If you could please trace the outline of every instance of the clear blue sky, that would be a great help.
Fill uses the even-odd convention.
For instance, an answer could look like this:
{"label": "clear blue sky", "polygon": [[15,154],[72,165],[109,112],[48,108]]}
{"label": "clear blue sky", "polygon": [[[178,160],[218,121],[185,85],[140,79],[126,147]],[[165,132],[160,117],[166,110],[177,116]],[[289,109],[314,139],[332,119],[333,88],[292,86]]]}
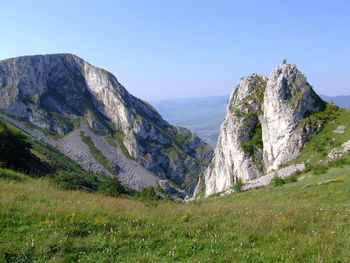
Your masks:
{"label": "clear blue sky", "polygon": [[1,0],[0,5],[1,26],[0,59],[24,55],[68,52],[76,54],[96,66],[102,67],[116,75],[120,82],[133,94],[146,100],[179,97],[204,96],[229,94],[234,85],[238,84],[241,76],[253,73],[260,73],[266,75],[286,57],[290,63],[296,64],[305,73],[317,92],[327,95],[350,94],[350,1],[297,0],[289,1],[258,0],[254,1],[228,0],[159,0],[91,1],[87,0],[31,1]]}

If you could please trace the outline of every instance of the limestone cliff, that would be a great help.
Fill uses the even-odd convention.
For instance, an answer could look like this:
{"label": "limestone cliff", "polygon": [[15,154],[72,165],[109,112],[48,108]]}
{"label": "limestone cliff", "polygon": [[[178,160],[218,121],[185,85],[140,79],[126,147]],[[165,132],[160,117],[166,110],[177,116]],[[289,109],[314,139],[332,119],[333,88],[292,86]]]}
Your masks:
{"label": "limestone cliff", "polygon": [[[191,194],[203,169],[208,165],[212,156],[212,149],[187,129],[169,125],[151,105],[131,95],[118,81],[112,74],[104,70],[93,66],[77,56],[69,54],[56,54],[21,57],[0,61],[0,108],[3,116],[14,122],[20,121],[26,125],[27,132],[31,132],[60,150],[90,172],[103,173],[112,176],[118,176],[125,185],[137,190],[150,185],[155,186],[159,180],[170,180],[174,188],[182,189],[187,194]],[[98,162],[91,151],[96,151],[102,154],[108,161],[109,165]]]}
{"label": "limestone cliff", "polygon": [[264,162],[267,172],[277,168],[298,156],[302,149],[304,144],[311,134],[317,131],[304,126],[301,122],[303,118],[308,116],[312,112],[319,111],[324,109],[325,104],[313,90],[303,74],[297,69],[295,65],[286,64],[274,69],[270,75],[265,93],[263,106],[264,112],[262,123],[264,151]]}
{"label": "limestone cliff", "polygon": [[295,158],[301,151],[306,140],[322,127],[310,128],[301,121],[312,112],[323,110],[325,104],[315,93],[303,74],[294,65],[284,64],[273,70],[268,79],[255,74],[244,78],[240,84],[235,88],[230,98],[227,108],[227,115],[220,129],[220,134],[213,160],[198,184],[195,192],[197,196],[204,190],[206,196],[229,189],[239,180],[246,182],[261,176],[270,171],[276,169]]}

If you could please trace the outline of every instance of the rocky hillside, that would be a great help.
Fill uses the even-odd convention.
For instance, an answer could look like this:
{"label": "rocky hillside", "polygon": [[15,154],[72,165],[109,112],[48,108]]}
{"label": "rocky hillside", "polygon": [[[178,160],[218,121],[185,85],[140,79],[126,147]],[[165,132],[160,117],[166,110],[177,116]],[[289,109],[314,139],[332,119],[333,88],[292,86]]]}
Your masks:
{"label": "rocky hillside", "polygon": [[198,184],[195,195],[205,191],[206,196],[229,189],[238,181],[248,182],[282,166],[297,157],[302,150],[305,142],[322,128],[322,123],[305,121],[312,113],[324,110],[326,105],[313,90],[303,74],[294,65],[284,64],[273,70],[268,79],[256,74],[243,78],[242,82],[234,89],[228,104],[226,117],[220,129],[220,135],[213,160]]}
{"label": "rocky hillside", "polygon": [[139,190],[147,186],[160,186],[171,194],[177,193],[183,196],[192,193],[200,175],[212,158],[212,151],[210,147],[187,129],[169,125],[152,106],[133,96],[125,89],[111,73],[91,65],[79,57],[69,54],[55,54],[53,55],[21,57],[0,61],[0,103],[1,117],[42,141],[58,149],[89,172],[105,174],[111,176],[117,176],[123,184],[135,190]]}

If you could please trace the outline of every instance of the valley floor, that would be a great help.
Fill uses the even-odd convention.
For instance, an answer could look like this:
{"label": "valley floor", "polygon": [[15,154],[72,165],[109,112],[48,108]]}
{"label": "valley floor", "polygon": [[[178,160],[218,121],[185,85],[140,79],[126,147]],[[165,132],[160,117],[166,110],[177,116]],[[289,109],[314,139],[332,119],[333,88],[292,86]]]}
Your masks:
{"label": "valley floor", "polygon": [[[189,204],[166,202],[141,202],[128,199],[114,198],[78,191],[62,191],[52,186],[44,179],[18,178],[14,181],[1,170],[0,175],[0,262],[198,262],[350,262],[350,165],[339,168],[332,168],[326,174],[315,176],[307,176],[304,180],[277,187],[270,185],[259,189]],[[337,182],[303,188],[307,184],[324,181],[328,179],[337,179]]]}

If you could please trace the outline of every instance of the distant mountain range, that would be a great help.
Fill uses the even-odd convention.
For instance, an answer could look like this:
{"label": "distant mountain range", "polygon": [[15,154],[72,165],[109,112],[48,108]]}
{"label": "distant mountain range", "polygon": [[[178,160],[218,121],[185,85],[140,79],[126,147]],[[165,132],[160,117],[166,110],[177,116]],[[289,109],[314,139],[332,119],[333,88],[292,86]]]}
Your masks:
{"label": "distant mountain range", "polygon": [[[196,97],[188,98],[183,98],[164,100],[155,100],[150,102],[159,112],[163,117],[165,119],[174,125],[182,126],[188,128],[197,134],[203,139],[215,147],[219,132],[220,126],[224,119],[226,112],[226,106],[230,95],[224,95],[222,96]],[[320,95],[325,101],[333,103],[344,108],[350,108],[350,95],[346,96],[337,96],[333,97],[324,95]]]}
{"label": "distant mountain range", "polygon": [[333,97],[324,95],[320,95],[322,99],[326,100],[325,101],[333,103],[341,107],[345,108],[350,109],[350,95],[344,96],[337,96]]}

